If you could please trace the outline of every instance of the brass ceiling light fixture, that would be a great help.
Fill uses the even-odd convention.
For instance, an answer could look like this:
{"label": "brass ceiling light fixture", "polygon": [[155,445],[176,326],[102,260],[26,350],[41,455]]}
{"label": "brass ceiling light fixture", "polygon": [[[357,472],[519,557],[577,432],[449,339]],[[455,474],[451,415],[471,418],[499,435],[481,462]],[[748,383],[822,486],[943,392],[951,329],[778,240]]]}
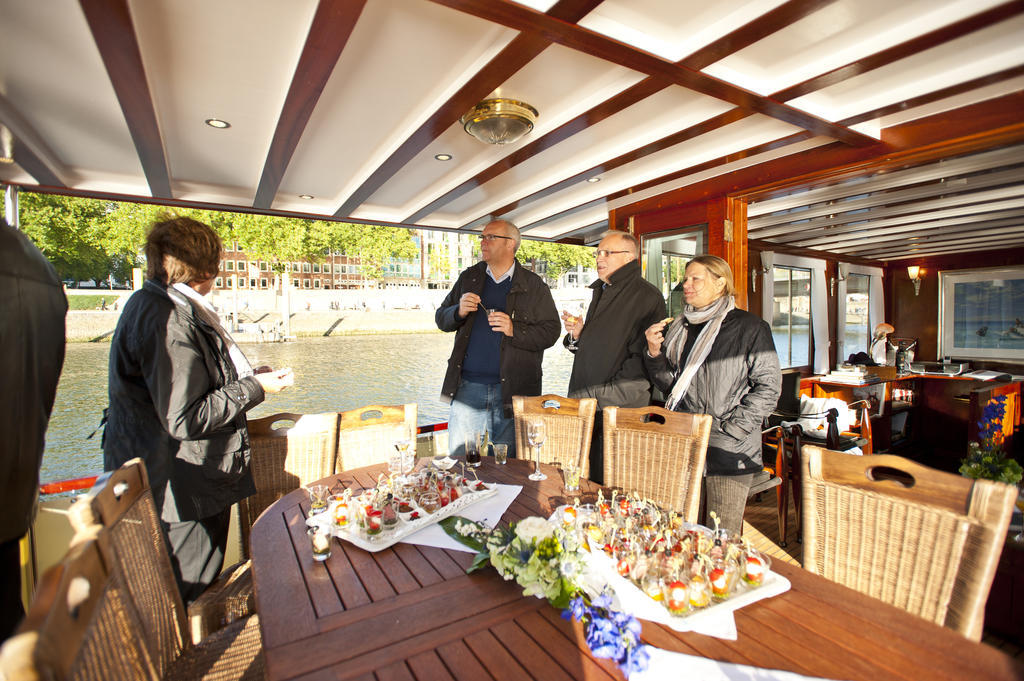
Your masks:
{"label": "brass ceiling light fixture", "polygon": [[465,131],[486,144],[508,144],[516,142],[533,129],[538,113],[534,107],[522,101],[505,98],[493,98],[482,101],[459,119]]}

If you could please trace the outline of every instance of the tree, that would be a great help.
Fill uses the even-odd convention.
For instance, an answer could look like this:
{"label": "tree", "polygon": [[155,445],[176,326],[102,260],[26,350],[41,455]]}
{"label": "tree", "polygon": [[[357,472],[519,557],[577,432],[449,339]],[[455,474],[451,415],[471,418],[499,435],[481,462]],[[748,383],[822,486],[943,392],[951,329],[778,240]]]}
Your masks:
{"label": "tree", "polygon": [[521,244],[518,254],[519,258],[524,261],[543,262],[547,263],[546,277],[552,281],[556,281],[567,271],[579,265],[586,267],[593,263],[594,249],[586,246],[579,246],[532,240],[524,240]]}
{"label": "tree", "polygon": [[62,279],[99,281],[107,276],[109,261],[103,242],[106,205],[103,201],[27,192],[22,192],[19,197],[21,227],[26,234],[54,266]]}

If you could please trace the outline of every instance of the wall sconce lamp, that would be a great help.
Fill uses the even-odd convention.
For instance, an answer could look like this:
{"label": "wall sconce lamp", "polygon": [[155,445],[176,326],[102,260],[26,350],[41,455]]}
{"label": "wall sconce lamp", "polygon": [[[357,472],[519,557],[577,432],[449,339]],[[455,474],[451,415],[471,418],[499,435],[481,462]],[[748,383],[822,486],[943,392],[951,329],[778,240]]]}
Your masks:
{"label": "wall sconce lamp", "polygon": [[922,276],[924,275],[921,267],[916,265],[912,265],[907,267],[908,276],[914,284],[915,296],[919,295]]}
{"label": "wall sconce lamp", "polygon": [[751,268],[751,276],[752,292],[756,293],[757,291],[756,284],[758,272],[765,275],[770,275],[773,267],[775,253],[772,251],[762,251],[760,254],[761,266],[760,271],[756,268]]}

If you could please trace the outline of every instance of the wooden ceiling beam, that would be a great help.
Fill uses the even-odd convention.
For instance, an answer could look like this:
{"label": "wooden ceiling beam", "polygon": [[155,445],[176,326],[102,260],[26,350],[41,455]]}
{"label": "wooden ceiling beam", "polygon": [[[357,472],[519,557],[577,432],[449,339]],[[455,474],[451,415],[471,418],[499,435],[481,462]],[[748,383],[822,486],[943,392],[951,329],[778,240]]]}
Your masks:
{"label": "wooden ceiling beam", "polygon": [[1011,233],[1024,234],[1024,215],[1016,218],[1007,218],[999,220],[963,221],[948,221],[956,223],[945,229],[937,228],[929,230],[921,229],[916,224],[912,230],[894,233],[889,230],[869,231],[852,239],[837,240],[829,244],[829,251],[837,253],[851,253],[872,252],[884,247],[887,248],[898,245],[905,247],[921,243],[931,244],[952,234],[959,237],[973,236],[978,237],[989,237],[993,235],[992,230],[1001,230],[1000,235]]}
{"label": "wooden ceiling beam", "polygon": [[[405,222],[417,222],[444,206],[532,157],[671,85],[669,80],[650,76],[642,81],[522,147],[456,187],[446,192],[406,218]],[[730,33],[677,63],[693,69],[700,69],[731,54],[805,16],[836,0],[790,0],[782,5]]]}
{"label": "wooden ceiling beam", "polygon": [[80,0],[80,4],[118,100],[153,197],[160,198],[171,198],[170,176],[158,122],[127,0]]}
{"label": "wooden ceiling beam", "polygon": [[877,141],[868,136],[844,126],[820,118],[695,70],[676,64],[577,25],[530,9],[507,0],[432,0],[432,1],[511,28],[543,37],[547,40],[650,75],[663,77],[679,85],[703,94],[732,103],[750,113],[759,113],[821,135],[825,135],[854,146],[869,145]]}
{"label": "wooden ceiling beam", "polygon": [[616,208],[616,221],[627,220],[629,216],[724,195],[739,195],[751,201],[782,195],[809,183],[822,184],[826,181],[836,182],[888,167],[899,167],[1024,141],[1024,122],[1018,113],[1024,109],[1024,91],[1007,95],[885,129],[883,135],[884,141],[868,147],[854,148],[838,143],[833,143],[732,172]]}
{"label": "wooden ceiling beam", "polygon": [[[437,110],[350,195],[335,213],[335,217],[345,217],[353,212],[421,151],[456,122],[468,111],[549,46],[551,41],[534,33],[521,33]],[[550,11],[554,20],[577,21],[599,4],[602,0],[560,0]]]}
{"label": "wooden ceiling beam", "polygon": [[254,208],[265,209],[271,207],[288,166],[319,99],[356,25],[366,0],[320,0],[298,62],[272,139],[253,203]]}

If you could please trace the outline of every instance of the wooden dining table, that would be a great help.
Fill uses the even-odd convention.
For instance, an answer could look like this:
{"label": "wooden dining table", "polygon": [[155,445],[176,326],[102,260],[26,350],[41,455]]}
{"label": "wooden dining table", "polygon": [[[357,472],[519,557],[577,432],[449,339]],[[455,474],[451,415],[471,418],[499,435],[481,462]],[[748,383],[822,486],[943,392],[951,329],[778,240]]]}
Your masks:
{"label": "wooden dining table", "polygon": [[[332,556],[324,562],[314,562],[305,524],[310,502],[306,490],[299,489],[279,499],[260,516],[251,530],[252,566],[268,681],[331,679],[544,679],[623,679],[615,664],[590,655],[580,624],[567,621],[544,600],[524,596],[515,581],[506,582],[490,567],[468,575],[472,553],[401,543],[375,553],[334,538]],[[792,589],[735,611],[738,639],[730,641],[643,621],[643,639],[652,646],[722,661],[795,672],[807,676],[860,681],[1024,680],[1024,665],[1002,652],[781,561],[771,567],[790,581]],[[512,458],[502,467],[486,456],[478,474],[485,481],[524,486],[500,521],[507,524],[531,515],[547,516],[564,495],[561,472],[544,465],[547,481],[529,481],[530,463]],[[333,487],[370,488],[386,468],[380,465],[339,473],[320,482]],[[581,492],[595,491],[598,486],[583,480]]]}

